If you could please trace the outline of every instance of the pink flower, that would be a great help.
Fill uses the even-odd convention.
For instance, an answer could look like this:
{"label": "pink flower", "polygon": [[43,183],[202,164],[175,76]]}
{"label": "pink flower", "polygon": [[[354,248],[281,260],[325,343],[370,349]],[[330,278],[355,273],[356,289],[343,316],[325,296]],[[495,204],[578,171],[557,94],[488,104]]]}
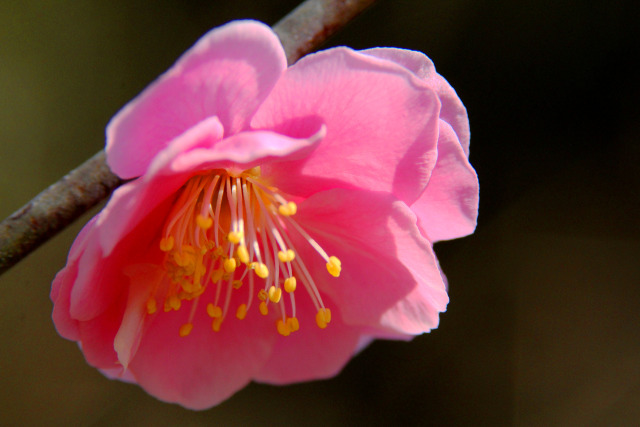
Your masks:
{"label": "pink flower", "polygon": [[436,73],[430,60],[419,52],[385,48],[360,52],[341,47],[309,55],[288,69],[278,37],[260,22],[233,22],[208,33],[171,68],[117,114],[107,128],[106,158],[114,173],[130,181],[115,192],[106,207],[83,228],[70,251],[66,267],[56,276],[52,286],[53,318],[60,334],[79,343],[88,362],[110,377],[135,382],[160,399],[199,410],[219,403],[251,381],[282,384],[334,376],[358,350],[375,338],[407,339],[435,328],[448,302],[445,280],[432,249],[432,242],[472,234],[477,215],[478,183],[468,158],[469,131],[466,111],[452,88]]}

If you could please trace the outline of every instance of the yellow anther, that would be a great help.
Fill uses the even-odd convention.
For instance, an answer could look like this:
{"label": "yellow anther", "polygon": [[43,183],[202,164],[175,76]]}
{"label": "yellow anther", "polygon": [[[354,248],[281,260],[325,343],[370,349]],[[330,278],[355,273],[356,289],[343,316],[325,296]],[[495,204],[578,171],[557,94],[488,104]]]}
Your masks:
{"label": "yellow anther", "polygon": [[174,238],[173,236],[169,236],[161,239],[160,244],[160,249],[165,252],[169,251],[173,248],[174,244]]}
{"label": "yellow anther", "polygon": [[295,332],[299,330],[299,322],[297,318],[295,317],[287,317],[286,322],[286,323],[289,328],[291,332]]}
{"label": "yellow anther", "polygon": [[329,258],[329,262],[326,263],[327,269],[330,274],[335,277],[339,277],[341,270],[341,262],[338,258],[334,256],[330,256]]}
{"label": "yellow anther", "polygon": [[174,252],[174,259],[176,264],[182,267],[187,267],[194,268],[196,260],[195,252],[196,254],[195,248],[189,245],[183,245],[180,252]]}
{"label": "yellow anther", "polygon": [[182,254],[178,252],[174,252],[173,254],[174,262],[179,266],[183,267],[187,265],[188,263],[188,256],[184,256],[187,254]]}
{"label": "yellow anther", "polygon": [[276,288],[276,287],[272,285],[269,289],[268,294],[270,301],[274,303],[278,303],[280,301],[282,293],[282,289],[280,288]]}
{"label": "yellow anther", "polygon": [[242,286],[243,282],[242,280],[233,280],[232,284],[233,288],[237,290],[238,289]]}
{"label": "yellow anther", "polygon": [[179,310],[181,306],[181,302],[179,298],[175,295],[172,295],[169,299],[169,306],[174,310]]}
{"label": "yellow anther", "polygon": [[249,263],[249,254],[247,248],[243,245],[239,247],[238,246],[237,253],[236,251],[238,257],[241,262],[245,264]]}
{"label": "yellow anther", "polygon": [[269,273],[268,267],[263,263],[255,263],[254,268],[256,275],[263,279],[265,279],[268,277]]}
{"label": "yellow anther", "polygon": [[322,329],[326,328],[328,323],[330,323],[331,319],[331,313],[329,309],[325,308],[320,308],[317,313],[316,316],[316,322],[318,326]]}
{"label": "yellow anther", "polygon": [[222,311],[221,307],[217,306],[214,306],[214,304],[210,303],[207,306],[207,313],[210,317],[215,318],[221,318],[222,316]]}
{"label": "yellow anther", "polygon": [[236,267],[236,262],[235,258],[227,258],[226,260],[225,258],[223,265],[224,269],[227,273],[231,273],[235,271]]}
{"label": "yellow anther", "polygon": [[154,314],[157,310],[157,303],[155,299],[156,298],[151,297],[147,302],[146,305],[147,313],[151,315],[152,314]]}
{"label": "yellow anther", "polygon": [[241,240],[243,236],[243,234],[242,232],[238,232],[232,231],[227,236],[228,240],[233,243],[236,244],[240,243]]}
{"label": "yellow anther", "polygon": [[290,293],[295,291],[297,284],[296,278],[292,276],[284,280],[284,288],[287,293]]}
{"label": "yellow anther", "polygon": [[279,251],[278,253],[278,257],[280,261],[284,263],[293,261],[295,257],[295,253],[293,250],[289,249],[285,251]]}
{"label": "yellow anther", "polygon": [[236,313],[236,317],[241,320],[245,318],[247,313],[247,308],[246,304],[241,304],[238,308]]}
{"label": "yellow anther", "polygon": [[267,290],[261,289],[258,293],[258,299],[262,301],[266,301],[268,295],[266,291]]}
{"label": "yellow anther", "polygon": [[219,332],[223,318],[221,317],[216,317],[212,322],[212,327],[213,331],[218,332]]}
{"label": "yellow anther", "polygon": [[254,178],[259,178],[261,174],[261,170],[260,166],[257,166],[250,169],[244,171],[243,174],[245,174]]}
{"label": "yellow anther", "polygon": [[279,333],[284,336],[289,336],[291,332],[291,330],[288,324],[284,322],[283,321],[282,319],[278,319],[276,323],[278,333]]}
{"label": "yellow anther", "polygon": [[199,214],[198,214],[196,218],[196,222],[199,227],[205,230],[206,230],[212,227],[213,223],[213,219],[207,216],[203,216]]}
{"label": "yellow anther", "polygon": [[259,306],[259,310],[262,315],[267,315],[268,313],[268,309],[267,305],[265,301],[262,301]]}
{"label": "yellow anther", "polygon": [[185,337],[189,335],[193,329],[193,324],[191,323],[188,323],[184,324],[180,327],[179,332],[180,337]]}
{"label": "yellow anther", "polygon": [[281,215],[286,216],[291,216],[296,214],[297,210],[297,205],[293,202],[289,201],[285,206],[285,204],[281,205],[278,207],[278,211]]}
{"label": "yellow anther", "polygon": [[216,247],[214,251],[213,250],[214,259],[216,259],[223,255],[224,251],[222,247],[221,246],[217,246],[219,247]]}
{"label": "yellow anther", "polygon": [[212,283],[216,283],[222,279],[224,275],[224,270],[222,269],[215,269],[213,273],[211,279]]}

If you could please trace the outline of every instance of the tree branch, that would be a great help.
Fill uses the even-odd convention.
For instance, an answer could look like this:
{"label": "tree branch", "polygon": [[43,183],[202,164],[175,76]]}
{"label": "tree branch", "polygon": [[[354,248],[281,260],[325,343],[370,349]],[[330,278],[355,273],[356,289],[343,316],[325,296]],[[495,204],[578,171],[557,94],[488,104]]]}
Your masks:
{"label": "tree branch", "polygon": [[[101,151],[57,182],[46,189],[24,206],[0,223],[0,275],[95,205],[110,195],[123,181],[111,172],[106,163],[105,151]],[[328,38],[376,1],[374,0],[307,0],[278,22],[273,28],[282,42],[289,64],[292,64],[304,55],[314,50]]]}

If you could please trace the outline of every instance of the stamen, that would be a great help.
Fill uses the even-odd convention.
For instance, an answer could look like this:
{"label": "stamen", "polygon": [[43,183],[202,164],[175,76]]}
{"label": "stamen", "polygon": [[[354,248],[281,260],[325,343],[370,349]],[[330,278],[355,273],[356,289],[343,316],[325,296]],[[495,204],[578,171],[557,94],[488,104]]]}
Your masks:
{"label": "stamen", "polygon": [[289,324],[285,323],[282,319],[278,319],[276,323],[278,333],[279,333],[285,337],[290,335],[291,331]]}
{"label": "stamen", "polygon": [[224,260],[224,270],[228,273],[233,273],[236,269],[236,262],[235,258],[228,258]]}
{"label": "stamen", "polygon": [[247,305],[245,304],[241,304],[238,308],[236,313],[236,317],[240,320],[244,319],[246,317],[247,311]]}
{"label": "stamen", "polygon": [[262,301],[259,306],[259,310],[261,314],[266,316],[268,313],[268,309],[267,305],[265,301]]}
{"label": "stamen", "polygon": [[212,324],[212,328],[214,332],[219,332],[220,330],[221,324],[223,320],[223,318],[221,317],[217,317],[213,319]]}
{"label": "stamen", "polygon": [[284,288],[287,293],[290,293],[295,291],[297,285],[296,278],[292,276],[284,280]]}
{"label": "stamen", "polygon": [[204,230],[207,230],[212,227],[213,223],[213,219],[207,216],[202,216],[204,215],[199,214],[196,218],[197,225]]}
{"label": "stamen", "polygon": [[317,312],[316,317],[316,322],[318,326],[322,329],[326,328],[328,323],[330,323],[331,319],[331,313],[329,309],[326,308],[322,308]]}
{"label": "stamen", "polygon": [[299,322],[297,318],[295,317],[289,317],[286,319],[286,323],[289,328],[291,332],[295,332],[299,330]]}
{"label": "stamen", "polygon": [[339,277],[341,270],[341,262],[337,257],[333,256],[331,256],[326,264],[328,272],[333,276],[335,277]]}
{"label": "stamen", "polygon": [[280,301],[282,293],[282,289],[280,288],[276,288],[275,286],[271,286],[268,292],[269,300],[274,303],[278,303]]}
{"label": "stamen", "polygon": [[250,259],[249,256],[246,246],[242,245],[243,246],[238,247],[236,253],[240,261],[244,264],[248,264]]}
{"label": "stamen", "polygon": [[289,249],[285,252],[286,251],[281,251],[278,253],[278,257],[280,261],[284,263],[287,262],[292,262],[295,257],[295,253],[293,250]]}
{"label": "stamen", "polygon": [[179,332],[180,337],[185,337],[189,335],[193,329],[193,324],[191,323],[186,323],[181,326]]}
{"label": "stamen", "polygon": [[151,315],[152,314],[154,314],[157,310],[157,303],[155,299],[156,298],[151,297],[146,303],[147,313]]}
{"label": "stamen", "polygon": [[255,263],[253,267],[255,272],[257,276],[263,279],[265,279],[268,277],[269,273],[268,267],[264,264],[262,263]]}
{"label": "stamen", "polygon": [[174,238],[173,236],[169,236],[161,239],[160,244],[160,248],[163,252],[167,252],[171,251],[172,248],[173,250],[174,242]]}
{"label": "stamen", "polygon": [[281,215],[286,216],[291,216],[296,214],[297,212],[297,206],[294,202],[290,201],[285,205],[285,204],[281,205],[278,207],[278,211]]}
{"label": "stamen", "polygon": [[214,304],[210,303],[207,306],[207,314],[212,318],[218,318],[222,316],[222,309],[218,306],[214,306]]}
{"label": "stamen", "polygon": [[243,238],[243,233],[241,232],[237,232],[233,231],[229,233],[227,237],[229,241],[235,244],[239,244],[242,238]]}
{"label": "stamen", "polygon": [[[235,307],[235,317],[240,320],[245,319],[256,294],[259,301],[258,311],[265,316],[269,315],[269,305],[274,304],[274,317],[279,317],[275,328],[284,337],[299,329],[294,294],[300,280],[317,310],[316,321],[319,328],[326,328],[331,319],[330,310],[325,307],[315,282],[294,244],[291,233],[297,233],[325,260],[328,273],[337,278],[341,271],[341,261],[335,256],[329,256],[315,240],[292,218],[297,212],[297,203],[288,200],[275,189],[259,182],[260,170],[256,168],[238,174],[221,171],[192,177],[184,186],[167,219],[159,243],[159,249],[165,253],[163,265],[166,270],[166,279],[153,289],[144,307],[149,316],[158,312],[158,300],[162,301],[164,311],[180,310],[186,300],[191,313],[187,322],[180,327],[179,334],[183,338],[191,334],[199,299],[203,294],[212,300],[206,306],[206,312],[212,320],[211,329],[218,332],[231,307]],[[249,287],[247,301],[236,301],[245,293],[240,291],[246,279]],[[260,290],[254,294],[254,280],[261,280],[257,286]],[[282,299],[283,292],[287,293],[289,299]]]}

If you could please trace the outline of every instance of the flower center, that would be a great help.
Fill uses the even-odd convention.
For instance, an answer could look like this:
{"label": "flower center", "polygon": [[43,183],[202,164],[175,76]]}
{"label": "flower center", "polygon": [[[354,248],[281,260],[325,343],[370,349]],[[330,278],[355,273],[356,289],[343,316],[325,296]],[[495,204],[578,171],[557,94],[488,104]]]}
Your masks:
{"label": "flower center", "polygon": [[[214,286],[213,298],[207,302],[206,311],[212,319],[212,329],[217,332],[233,308],[237,319],[244,319],[257,296],[259,313],[267,316],[271,305],[279,307],[281,315],[276,324],[277,331],[285,337],[299,329],[294,295],[300,281],[317,309],[316,320],[318,327],[325,328],[331,319],[331,312],[324,304],[312,277],[291,240],[291,233],[297,233],[325,260],[328,272],[335,277],[340,276],[341,262],[337,257],[328,255],[322,248],[293,218],[297,210],[296,203],[285,199],[276,188],[260,183],[260,168],[256,167],[235,175],[222,170],[192,177],[183,187],[165,223],[160,248],[165,254],[163,266],[167,277],[152,292],[146,306],[149,316],[157,312],[159,299],[164,299],[163,311],[179,310],[184,300],[194,300],[188,322],[181,326],[179,333],[183,337],[190,334],[194,326],[192,321],[200,298],[208,287]],[[248,297],[245,302],[232,307],[232,295],[246,283],[249,288]]]}

